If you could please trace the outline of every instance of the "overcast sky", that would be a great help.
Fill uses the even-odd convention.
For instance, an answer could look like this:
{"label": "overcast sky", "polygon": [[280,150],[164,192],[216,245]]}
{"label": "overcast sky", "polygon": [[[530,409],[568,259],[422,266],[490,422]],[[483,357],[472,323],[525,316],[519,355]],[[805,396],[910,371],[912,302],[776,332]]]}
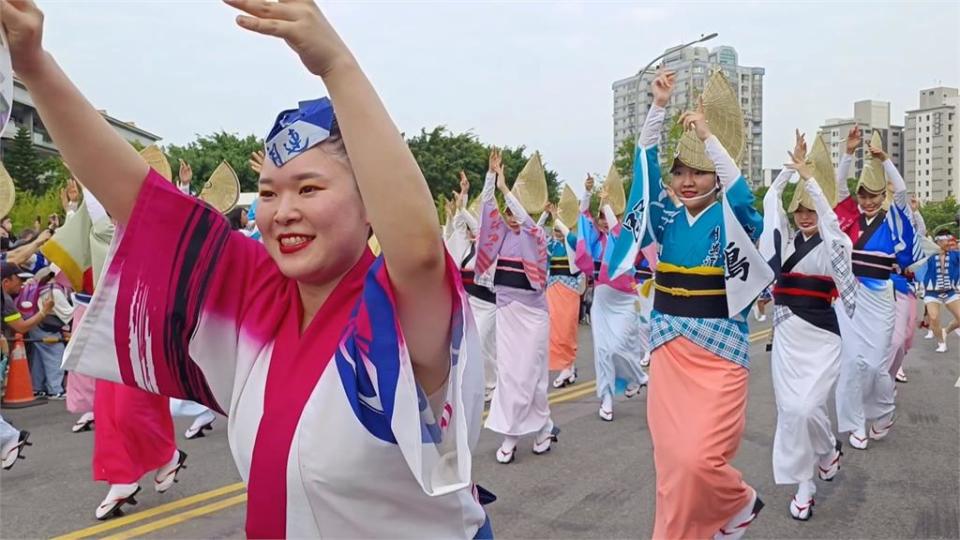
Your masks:
{"label": "overcast sky", "polygon": [[[764,67],[764,167],[779,167],[791,145],[794,127],[812,134],[826,118],[852,116],[856,99],[892,101],[892,122],[902,125],[904,111],[917,107],[918,90],[939,85],[956,87],[960,78],[960,9],[957,2],[850,3],[606,3],[570,2],[325,2],[321,5],[374,83],[400,128],[408,134],[443,123],[454,131],[472,131],[485,142],[540,149],[548,166],[578,187],[586,171],[606,172],[612,158],[612,82],[634,73],[664,49],[713,31],[721,35],[707,44],[736,47],[742,65]],[[221,130],[264,136],[277,113],[301,100],[326,94],[321,82],[307,72],[282,41],[245,32],[234,25],[232,9],[216,0],[172,1],[113,1],[37,0],[46,15],[45,44],[95,106],[162,136],[165,143],[184,144],[199,135]]]}

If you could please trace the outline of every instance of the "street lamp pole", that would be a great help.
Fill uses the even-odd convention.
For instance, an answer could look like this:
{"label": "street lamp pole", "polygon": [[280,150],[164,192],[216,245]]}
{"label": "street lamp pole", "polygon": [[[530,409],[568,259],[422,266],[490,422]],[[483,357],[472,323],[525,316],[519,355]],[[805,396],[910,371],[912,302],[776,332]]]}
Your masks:
{"label": "street lamp pole", "polygon": [[[668,54],[679,51],[694,45],[708,41],[717,37],[718,33],[714,32],[706,35],[701,35],[701,37],[695,40],[682,45],[676,48],[670,49],[652,60],[642,69],[637,74],[640,78],[638,81],[638,96],[639,98],[640,87],[640,83],[642,83],[642,75],[650,70],[654,65]],[[640,118],[640,110],[639,106],[636,115],[636,128],[637,130],[641,129]],[[634,135],[639,137],[639,132]]]}

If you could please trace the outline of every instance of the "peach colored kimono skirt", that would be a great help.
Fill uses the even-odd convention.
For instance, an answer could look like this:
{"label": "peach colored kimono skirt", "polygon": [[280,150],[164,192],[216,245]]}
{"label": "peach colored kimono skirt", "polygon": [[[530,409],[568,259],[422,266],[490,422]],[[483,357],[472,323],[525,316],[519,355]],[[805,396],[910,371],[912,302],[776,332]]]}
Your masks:
{"label": "peach colored kimono skirt", "polygon": [[579,322],[579,309],[580,297],[578,292],[561,282],[555,282],[549,286],[546,294],[550,319],[549,360],[549,370],[556,371],[571,368],[575,362],[577,351],[577,334]]}
{"label": "peach colored kimono skirt", "polygon": [[710,538],[738,512],[749,504],[754,494],[741,475],[730,463],[735,457],[745,427],[748,381],[748,370],[705,349],[682,337],[678,337],[655,349],[652,354],[650,381],[648,393],[648,422],[653,443],[656,474],[656,506],[653,539]]}

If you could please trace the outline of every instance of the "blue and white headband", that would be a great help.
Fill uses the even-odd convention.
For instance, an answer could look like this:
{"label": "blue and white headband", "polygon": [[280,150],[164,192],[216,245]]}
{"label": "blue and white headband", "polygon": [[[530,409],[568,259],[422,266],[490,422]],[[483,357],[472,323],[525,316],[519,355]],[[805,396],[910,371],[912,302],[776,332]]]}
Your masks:
{"label": "blue and white headband", "polygon": [[305,151],[327,139],[335,129],[336,122],[333,106],[329,99],[325,97],[318,99],[299,102],[297,109],[285,110],[279,114],[272,129],[266,138],[265,147],[265,152],[274,165],[279,168]]}

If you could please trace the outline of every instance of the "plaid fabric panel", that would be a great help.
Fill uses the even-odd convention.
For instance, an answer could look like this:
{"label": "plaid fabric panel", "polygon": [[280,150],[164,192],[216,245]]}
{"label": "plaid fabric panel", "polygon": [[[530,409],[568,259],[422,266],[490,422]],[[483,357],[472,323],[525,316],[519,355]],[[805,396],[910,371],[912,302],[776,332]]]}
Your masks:
{"label": "plaid fabric panel", "polygon": [[831,242],[830,260],[833,272],[835,282],[838,288],[838,293],[848,317],[852,318],[855,310],[855,295],[859,282],[853,274],[851,265],[849,264],[844,252],[844,247],[842,243],[838,241]]}
{"label": "plaid fabric panel", "polygon": [[740,322],[729,319],[707,319],[671,316],[654,311],[651,320],[651,345],[654,349],[678,337],[685,337],[699,346],[727,360],[749,369],[749,354],[748,327],[746,322]]}

